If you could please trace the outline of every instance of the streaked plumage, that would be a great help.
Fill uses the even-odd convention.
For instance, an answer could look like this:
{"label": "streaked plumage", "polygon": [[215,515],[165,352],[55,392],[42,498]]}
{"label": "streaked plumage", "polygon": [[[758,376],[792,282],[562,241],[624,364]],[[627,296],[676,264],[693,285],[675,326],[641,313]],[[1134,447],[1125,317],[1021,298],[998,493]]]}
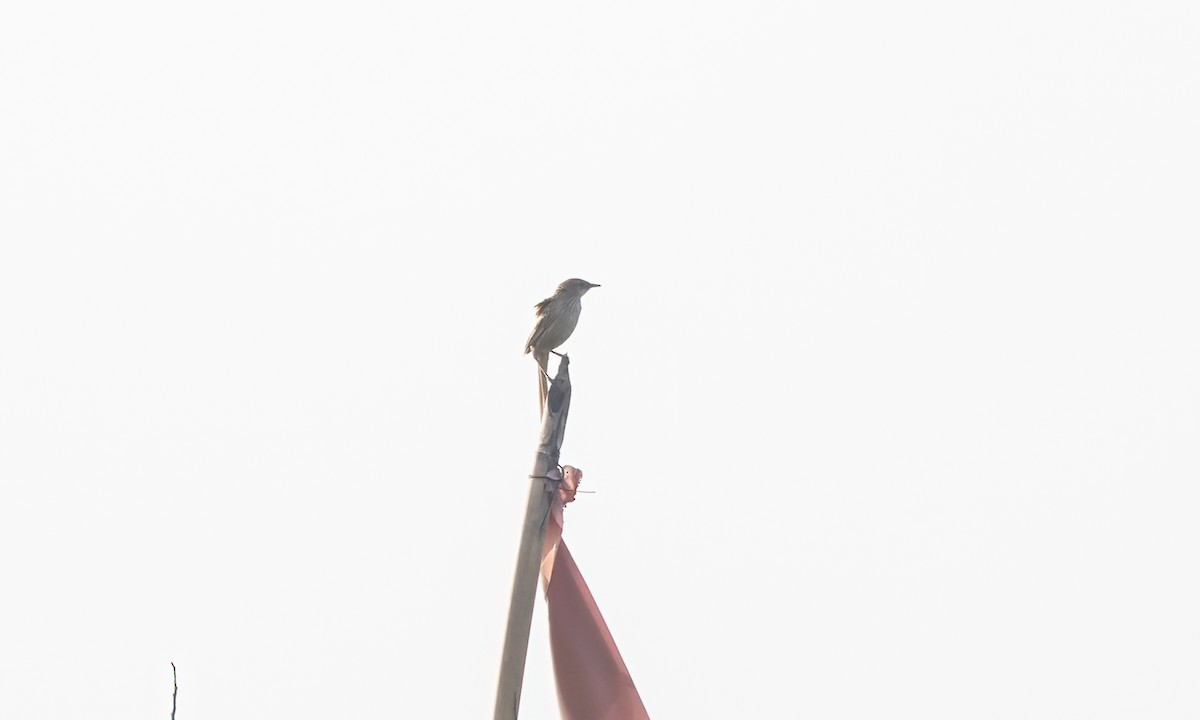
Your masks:
{"label": "streaked plumage", "polygon": [[578,322],[581,310],[581,297],[594,287],[600,286],[577,278],[573,278],[565,281],[558,286],[554,294],[536,305],[536,323],[526,343],[525,354],[533,353],[538,368],[540,409],[544,409],[548,387],[546,377],[549,353],[566,342],[573,332]]}

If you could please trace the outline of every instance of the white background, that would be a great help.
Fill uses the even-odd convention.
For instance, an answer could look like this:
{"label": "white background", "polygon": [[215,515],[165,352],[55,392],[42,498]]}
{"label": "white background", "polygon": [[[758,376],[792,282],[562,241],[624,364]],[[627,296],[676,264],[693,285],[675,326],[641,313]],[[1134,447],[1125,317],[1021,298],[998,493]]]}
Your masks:
{"label": "white background", "polygon": [[[533,361],[520,355],[536,303],[568,276],[597,281],[569,349],[576,392],[563,460],[584,468],[587,494],[569,509],[566,534],[654,718],[1194,718],[1200,715],[1198,268],[1200,11],[1190,2],[645,3],[17,3],[0,15],[0,718],[167,718],[173,660],[181,681],[179,718],[489,718],[537,420]],[[529,656],[523,718],[557,717],[541,607]]]}

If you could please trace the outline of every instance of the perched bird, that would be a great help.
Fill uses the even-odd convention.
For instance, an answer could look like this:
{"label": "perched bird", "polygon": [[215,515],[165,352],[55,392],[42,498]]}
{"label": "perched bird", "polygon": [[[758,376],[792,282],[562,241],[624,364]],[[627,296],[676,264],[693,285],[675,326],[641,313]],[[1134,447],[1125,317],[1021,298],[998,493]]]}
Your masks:
{"label": "perched bird", "polygon": [[558,286],[554,294],[536,305],[536,322],[525,346],[525,354],[532,352],[538,367],[540,409],[544,411],[548,388],[547,365],[550,352],[561,345],[570,337],[578,322],[581,310],[581,298],[592,288],[600,286],[574,277],[565,281]]}

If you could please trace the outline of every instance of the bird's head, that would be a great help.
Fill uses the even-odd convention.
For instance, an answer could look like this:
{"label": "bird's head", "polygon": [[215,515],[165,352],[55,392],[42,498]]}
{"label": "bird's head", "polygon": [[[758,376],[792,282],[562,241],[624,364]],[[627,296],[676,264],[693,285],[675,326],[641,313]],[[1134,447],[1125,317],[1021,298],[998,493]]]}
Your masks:
{"label": "bird's head", "polygon": [[581,297],[585,294],[592,288],[600,286],[578,278],[573,278],[565,281],[558,286],[555,294],[562,295],[570,295],[576,297]]}

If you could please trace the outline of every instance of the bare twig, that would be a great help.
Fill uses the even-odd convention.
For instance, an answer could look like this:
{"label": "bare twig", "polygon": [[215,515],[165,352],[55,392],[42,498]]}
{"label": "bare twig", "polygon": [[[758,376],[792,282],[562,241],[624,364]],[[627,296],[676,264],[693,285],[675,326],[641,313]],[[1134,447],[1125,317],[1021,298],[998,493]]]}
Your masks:
{"label": "bare twig", "polygon": [[175,720],[177,694],[178,690],[177,681],[176,668],[175,664],[171,662],[173,681],[173,690],[172,703],[171,720]]}

